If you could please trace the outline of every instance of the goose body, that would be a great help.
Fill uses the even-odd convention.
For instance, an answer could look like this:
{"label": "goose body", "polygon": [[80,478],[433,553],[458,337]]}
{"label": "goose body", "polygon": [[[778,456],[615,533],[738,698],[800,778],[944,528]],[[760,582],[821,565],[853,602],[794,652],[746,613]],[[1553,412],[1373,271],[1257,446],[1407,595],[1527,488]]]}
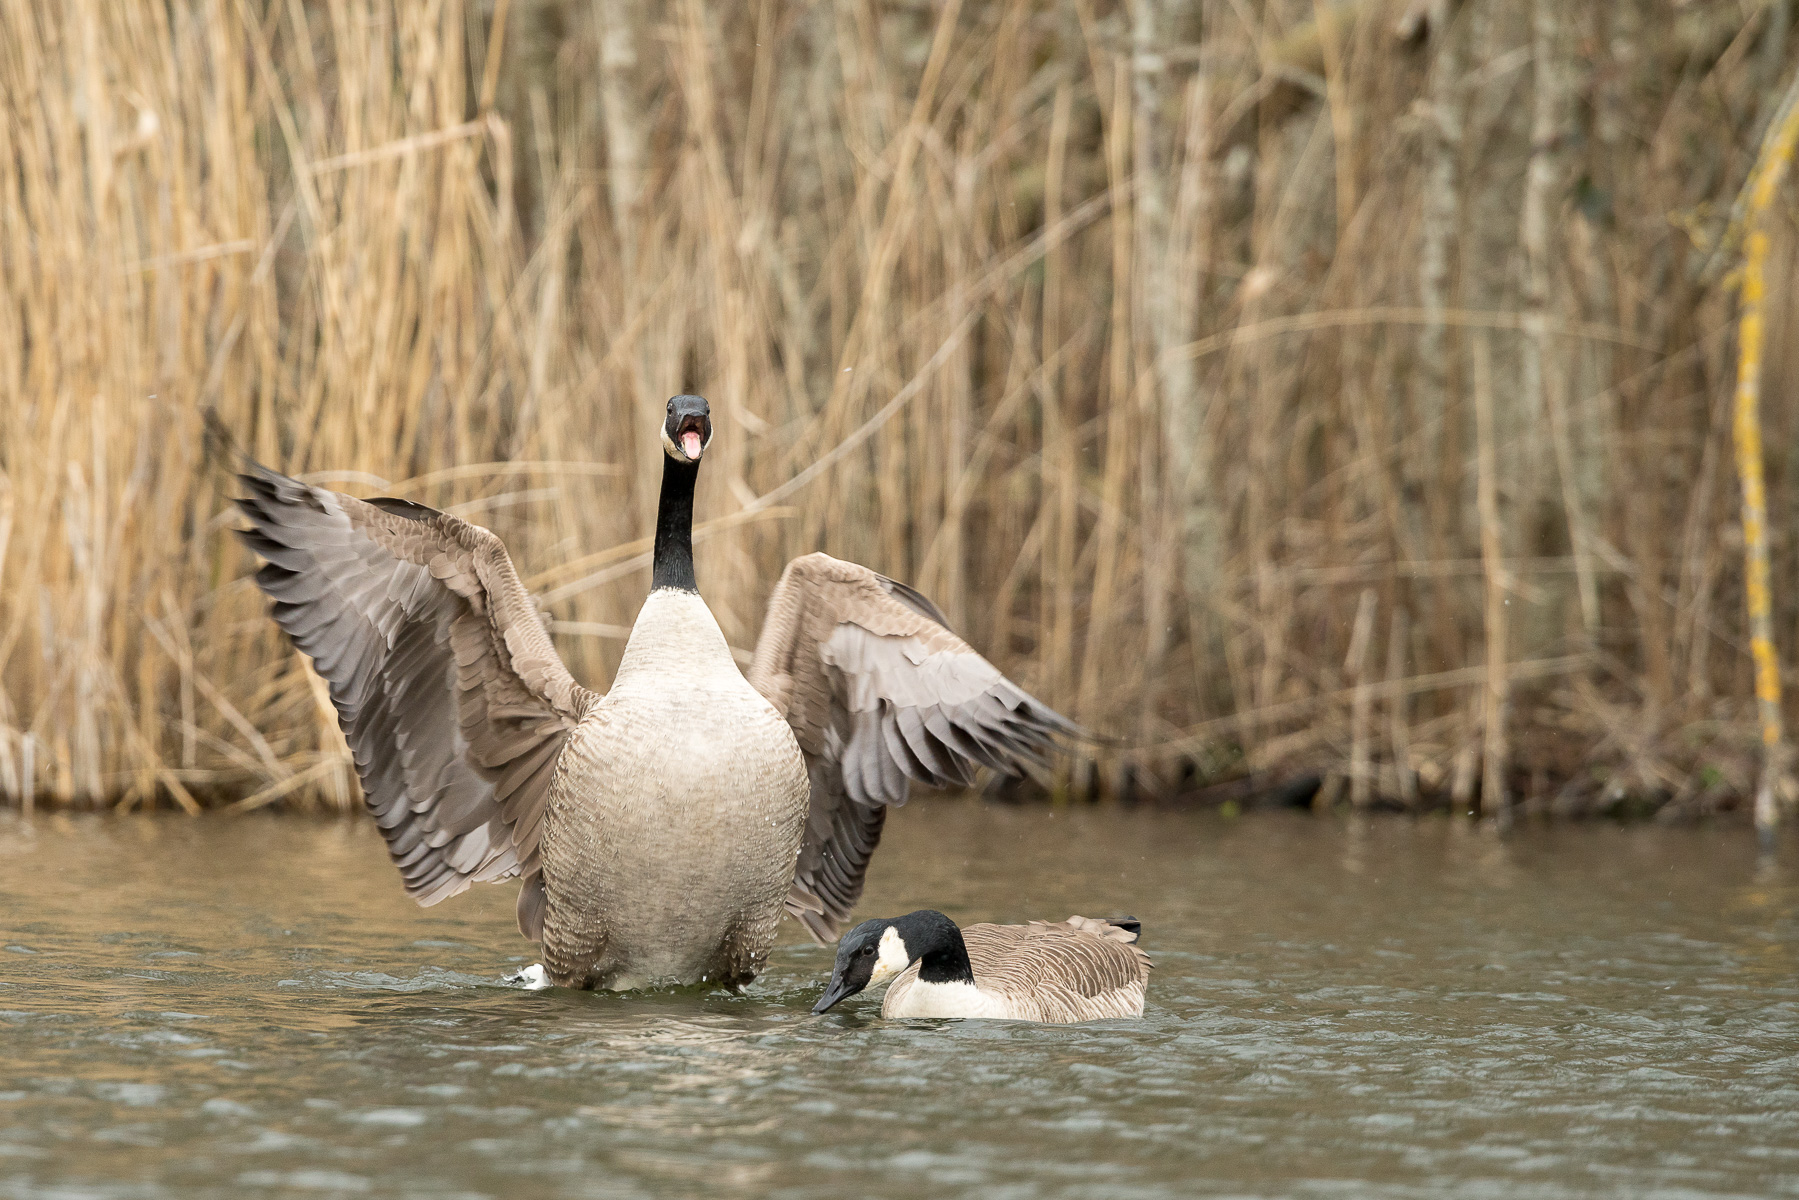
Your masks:
{"label": "goose body", "polygon": [[547,982],[582,988],[746,982],[761,970],[784,909],[821,942],[834,939],[858,897],[889,806],[903,804],[913,781],[937,787],[969,783],[977,764],[1016,774],[1076,727],[1021,690],[953,633],[927,598],[866,568],[815,553],[793,560],[776,585],[747,679],[699,592],[692,565],[692,503],[700,459],[713,434],[708,404],[696,395],[671,399],[661,438],[665,456],[650,593],[636,619],[611,690],[601,695],[575,682],[555,651],[542,617],[497,537],[454,516],[399,498],[355,499],[254,466],[243,474],[244,541],[267,561],[256,576],[278,622],[326,680],[371,810],[409,894],[428,906],[479,883],[519,877],[518,928],[541,945]]}
{"label": "goose body", "polygon": [[1136,944],[1139,926],[1132,920],[1106,921],[1074,916],[1063,922],[1033,922],[1023,925],[974,924],[960,930],[942,913],[924,909],[899,919],[864,922],[842,940],[829,988],[813,1010],[820,1013],[871,985],[892,978],[881,1008],[886,1018],[978,1018],[1060,1023],[1141,1016],[1151,960]]}
{"label": "goose body", "polygon": [[774,936],[793,876],[810,790],[803,759],[788,723],[739,671],[714,617],[697,594],[671,588],[652,591],[635,623],[612,688],[575,730],[564,755],[568,763],[552,786],[542,838],[546,906],[542,940],[545,967],[555,981],[623,990],[656,984],[744,980],[758,973]]}

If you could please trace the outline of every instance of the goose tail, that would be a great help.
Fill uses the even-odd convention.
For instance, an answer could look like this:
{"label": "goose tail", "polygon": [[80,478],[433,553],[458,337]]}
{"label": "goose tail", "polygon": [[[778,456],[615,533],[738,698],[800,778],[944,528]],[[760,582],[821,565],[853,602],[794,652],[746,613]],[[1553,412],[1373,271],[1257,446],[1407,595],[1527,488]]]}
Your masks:
{"label": "goose tail", "polygon": [[1069,918],[1066,924],[1083,931],[1124,943],[1135,943],[1141,934],[1141,923],[1137,918],[1129,916],[1099,919],[1089,918],[1076,915]]}

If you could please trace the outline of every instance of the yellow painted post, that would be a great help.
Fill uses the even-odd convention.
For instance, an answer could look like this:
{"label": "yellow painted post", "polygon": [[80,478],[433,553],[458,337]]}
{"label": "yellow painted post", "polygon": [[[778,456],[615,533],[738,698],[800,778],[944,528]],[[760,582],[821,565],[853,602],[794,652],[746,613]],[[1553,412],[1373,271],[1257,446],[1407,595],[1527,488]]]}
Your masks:
{"label": "yellow painted post", "polygon": [[1799,104],[1787,103],[1766,134],[1748,189],[1749,203],[1743,219],[1747,232],[1741,292],[1738,378],[1735,399],[1734,432],[1738,468],[1742,486],[1742,522],[1745,544],[1746,597],[1764,758],[1754,808],[1756,828],[1765,845],[1771,843],[1779,820],[1777,792],[1785,757],[1780,702],[1779,664],[1772,638],[1770,578],[1766,526],[1766,504],[1759,411],[1759,382],[1764,339],[1766,291],[1765,269],[1770,242],[1763,221],[1799,143]]}

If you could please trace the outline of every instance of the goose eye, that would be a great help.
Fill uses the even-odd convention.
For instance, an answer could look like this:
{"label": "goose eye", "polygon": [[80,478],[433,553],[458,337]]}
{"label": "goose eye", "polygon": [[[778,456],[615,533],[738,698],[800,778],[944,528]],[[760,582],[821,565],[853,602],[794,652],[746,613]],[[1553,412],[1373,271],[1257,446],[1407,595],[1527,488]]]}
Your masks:
{"label": "goose eye", "polygon": [[875,948],[872,946],[864,946],[861,952],[864,956],[875,954]]}

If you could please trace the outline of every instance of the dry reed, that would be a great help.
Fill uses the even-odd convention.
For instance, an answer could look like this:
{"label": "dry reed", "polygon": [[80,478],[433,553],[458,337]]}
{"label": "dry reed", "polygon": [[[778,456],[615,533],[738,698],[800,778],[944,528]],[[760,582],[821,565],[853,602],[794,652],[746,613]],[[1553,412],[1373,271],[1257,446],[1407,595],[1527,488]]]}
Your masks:
{"label": "dry reed", "polygon": [[[0,12],[0,791],[22,803],[352,806],[356,785],[323,688],[273,630],[232,538],[225,459],[202,433],[208,409],[259,459],[354,492],[402,494],[485,522],[505,537],[579,675],[604,683],[644,589],[662,399],[692,389],[713,400],[722,435],[700,495],[699,578],[733,646],[748,647],[782,560],[817,547],[916,582],[1002,667],[1061,709],[1119,739],[1067,782],[1170,797],[1233,774],[1325,773],[1358,804],[1454,802],[1566,813],[1647,801],[1674,815],[1727,808],[1753,789],[1756,735],[1729,473],[1732,297],[1719,240],[1795,55],[1783,6],[1607,0],[1318,0],[706,5],[445,0],[16,0]],[[1797,571],[1799,419],[1768,413],[1770,552],[1776,581]],[[1788,285],[1799,250],[1788,205],[1770,216],[1770,346],[1798,346]],[[1799,635],[1799,589],[1774,587],[1773,629]],[[1799,351],[1770,351],[1763,391],[1791,389]]]}

